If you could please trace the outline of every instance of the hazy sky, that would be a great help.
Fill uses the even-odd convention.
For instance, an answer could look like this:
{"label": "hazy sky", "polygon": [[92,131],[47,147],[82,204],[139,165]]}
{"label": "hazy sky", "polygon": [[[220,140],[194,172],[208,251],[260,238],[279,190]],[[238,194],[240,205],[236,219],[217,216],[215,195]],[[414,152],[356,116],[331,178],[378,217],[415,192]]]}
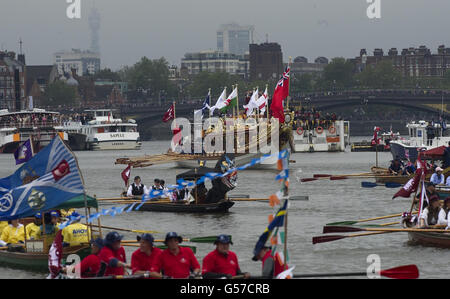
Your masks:
{"label": "hazy sky", "polygon": [[[165,57],[171,63],[178,65],[185,53],[216,48],[216,31],[220,24],[233,22],[255,26],[255,42],[264,42],[267,32],[270,41],[281,43],[285,62],[289,57],[304,56],[311,60],[319,56],[331,57],[342,56],[348,58],[358,56],[360,48],[367,48],[371,54],[374,48],[382,48],[386,51],[392,47],[402,48],[425,45],[435,52],[441,43],[450,47],[450,0],[381,0],[381,19],[370,20],[366,14],[368,0],[283,0],[166,0],[162,1],[148,0],[95,0],[95,4],[101,14],[100,44],[102,57],[102,66],[117,69],[124,65],[131,65],[144,56],[151,58]],[[1,0],[0,13],[0,49],[18,51],[18,41],[21,36],[28,64],[51,64],[53,52],[61,49],[80,48],[86,49],[90,47],[90,36],[88,16],[94,0],[85,0],[81,0],[81,19],[72,20],[66,17],[66,10],[69,5],[65,0]]]}

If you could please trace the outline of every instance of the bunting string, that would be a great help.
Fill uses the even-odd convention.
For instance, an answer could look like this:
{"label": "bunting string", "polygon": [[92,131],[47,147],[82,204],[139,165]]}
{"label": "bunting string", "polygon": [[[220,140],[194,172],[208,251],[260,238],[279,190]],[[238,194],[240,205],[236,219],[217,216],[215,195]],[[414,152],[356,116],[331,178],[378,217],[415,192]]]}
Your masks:
{"label": "bunting string", "polygon": [[[259,164],[268,159],[278,156],[278,160],[283,160],[283,168],[280,173],[276,176],[276,181],[283,180],[288,180],[289,172],[287,164],[288,164],[288,158],[289,153],[287,149],[286,149],[273,154],[268,154],[264,155],[259,158],[255,158],[245,165],[231,169],[224,173],[218,173],[214,172],[208,173],[203,176],[195,182],[187,181],[183,179],[177,180],[177,184],[168,186],[169,191],[157,190],[152,190],[147,194],[144,195],[140,203],[135,202],[118,207],[112,207],[108,209],[102,209],[101,212],[92,214],[88,216],[87,222],[91,223],[102,216],[111,216],[113,217],[124,212],[128,213],[134,210],[136,211],[140,209],[146,202],[159,197],[168,195],[172,196],[172,193],[177,190],[181,190],[185,188],[190,188],[208,181],[212,181],[216,178],[225,177],[237,171],[240,171]],[[85,215],[81,215],[77,217],[69,216],[68,220],[60,224],[60,230],[67,226],[86,217]],[[284,187],[287,184],[283,184]]]}

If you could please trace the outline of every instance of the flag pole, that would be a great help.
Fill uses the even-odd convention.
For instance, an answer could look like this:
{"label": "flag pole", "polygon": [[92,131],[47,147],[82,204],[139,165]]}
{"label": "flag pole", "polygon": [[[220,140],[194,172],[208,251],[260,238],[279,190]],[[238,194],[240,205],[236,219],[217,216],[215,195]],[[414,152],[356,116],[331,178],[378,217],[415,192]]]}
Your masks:
{"label": "flag pole", "polygon": [[[268,94],[267,92],[266,104],[266,108],[265,106],[266,110],[267,118],[267,123],[269,120],[269,111],[268,98]],[[266,89],[268,89],[268,84],[266,84]]]}
{"label": "flag pole", "polygon": [[290,79],[291,75],[290,74],[290,70],[292,59],[291,55],[290,57],[289,55],[289,61],[288,66],[289,70],[288,85],[288,95],[286,105],[286,109],[289,110],[289,106],[290,92],[290,86],[291,88]]}
{"label": "flag pole", "polygon": [[211,108],[210,110],[211,106],[211,88],[209,88],[208,93],[209,98],[209,102],[208,104],[210,108],[208,109],[209,111],[209,115],[211,118]]}
{"label": "flag pole", "polygon": [[[285,231],[284,236],[284,268],[286,271],[288,267],[287,264],[287,253],[288,255],[287,246],[288,224],[288,208],[289,202],[287,203],[285,213],[286,211],[285,218],[284,227]],[[289,188],[288,179],[285,178],[284,181],[285,186],[284,187],[284,195],[287,197],[286,200],[289,200]],[[289,154],[288,152],[286,158],[287,167],[289,170]]]}
{"label": "flag pole", "polygon": [[236,106],[237,118],[239,118],[239,103],[238,88],[238,84],[236,84],[236,92],[237,90],[236,97]]}

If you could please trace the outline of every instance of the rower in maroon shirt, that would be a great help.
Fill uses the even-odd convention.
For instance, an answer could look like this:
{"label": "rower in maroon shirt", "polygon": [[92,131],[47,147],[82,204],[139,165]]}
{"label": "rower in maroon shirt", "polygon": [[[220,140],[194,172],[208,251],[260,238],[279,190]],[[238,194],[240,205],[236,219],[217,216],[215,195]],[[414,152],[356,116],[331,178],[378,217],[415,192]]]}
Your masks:
{"label": "rower in maroon shirt", "polygon": [[137,236],[137,241],[140,242],[140,248],[133,252],[131,259],[132,274],[145,274],[149,275],[152,266],[159,257],[162,252],[162,250],[153,246],[154,239],[152,235],[148,233],[147,233]]}
{"label": "rower in maroon shirt", "polygon": [[126,268],[130,269],[132,267],[126,263],[126,256],[124,248],[121,245],[121,241],[123,237],[116,232],[109,232],[106,236],[104,240],[104,246],[99,253],[99,257],[102,263],[106,264],[105,276],[118,275],[124,275],[125,271],[123,270]]}
{"label": "rower in maroon shirt", "polygon": [[201,268],[192,250],[188,247],[180,247],[179,245],[183,239],[174,232],[171,232],[166,235],[165,244],[168,248],[163,251],[151,268],[150,276],[156,278],[174,278],[178,279],[183,278],[195,278],[201,276]]}
{"label": "rower in maroon shirt", "polygon": [[246,279],[250,277],[250,273],[242,273],[239,266],[237,257],[235,253],[229,250],[230,244],[233,244],[229,235],[219,235],[214,243],[216,245],[216,249],[208,254],[203,260],[202,270],[203,278],[207,279],[222,278],[232,278],[238,275]]}

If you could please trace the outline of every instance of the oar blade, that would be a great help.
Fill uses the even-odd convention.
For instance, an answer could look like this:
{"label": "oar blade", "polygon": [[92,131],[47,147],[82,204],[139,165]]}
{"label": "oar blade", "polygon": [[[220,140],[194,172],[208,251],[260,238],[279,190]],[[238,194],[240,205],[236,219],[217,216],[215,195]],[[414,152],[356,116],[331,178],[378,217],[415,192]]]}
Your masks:
{"label": "oar blade", "polygon": [[339,232],[337,233],[348,232],[356,232],[363,231],[366,229],[355,227],[342,226],[336,225],[338,226],[324,226],[323,231],[323,233],[334,233]]}
{"label": "oar blade", "polygon": [[291,196],[290,195],[289,200],[296,200],[307,201],[309,200],[309,196],[304,196],[298,195],[300,196]]}
{"label": "oar blade", "polygon": [[387,182],[386,184],[385,182],[385,187],[390,188],[398,188],[403,186],[403,185],[399,183]]}
{"label": "oar blade", "polygon": [[372,188],[377,186],[377,183],[369,182],[361,182],[361,187],[368,188]]}
{"label": "oar blade", "polygon": [[343,222],[339,222],[329,223],[325,225],[328,226],[333,226],[344,225],[342,226],[349,225],[353,225],[359,222],[357,221],[341,221]]}
{"label": "oar blade", "polygon": [[312,242],[313,244],[329,242],[346,238],[346,236],[340,235],[329,235],[327,236],[317,236],[312,238]]}
{"label": "oar blade", "polygon": [[332,176],[331,175],[330,180],[341,180],[346,179],[349,177],[343,176]]}
{"label": "oar blade", "polygon": [[330,177],[333,175],[327,174],[314,174],[313,177],[315,178],[326,177]]}
{"label": "oar blade", "polygon": [[[217,236],[205,236],[207,237],[202,237],[190,238],[189,240],[190,242],[201,243],[214,243],[217,238]],[[232,236],[230,234],[229,236],[230,240],[232,240]]]}
{"label": "oar blade", "polygon": [[306,182],[315,181],[318,179],[316,178],[305,178],[300,180],[302,181],[300,182]]}
{"label": "oar blade", "polygon": [[380,270],[380,275],[383,276],[390,278],[399,279],[417,279],[419,276],[419,271],[416,265],[404,265],[406,266],[401,266],[385,270]]}

